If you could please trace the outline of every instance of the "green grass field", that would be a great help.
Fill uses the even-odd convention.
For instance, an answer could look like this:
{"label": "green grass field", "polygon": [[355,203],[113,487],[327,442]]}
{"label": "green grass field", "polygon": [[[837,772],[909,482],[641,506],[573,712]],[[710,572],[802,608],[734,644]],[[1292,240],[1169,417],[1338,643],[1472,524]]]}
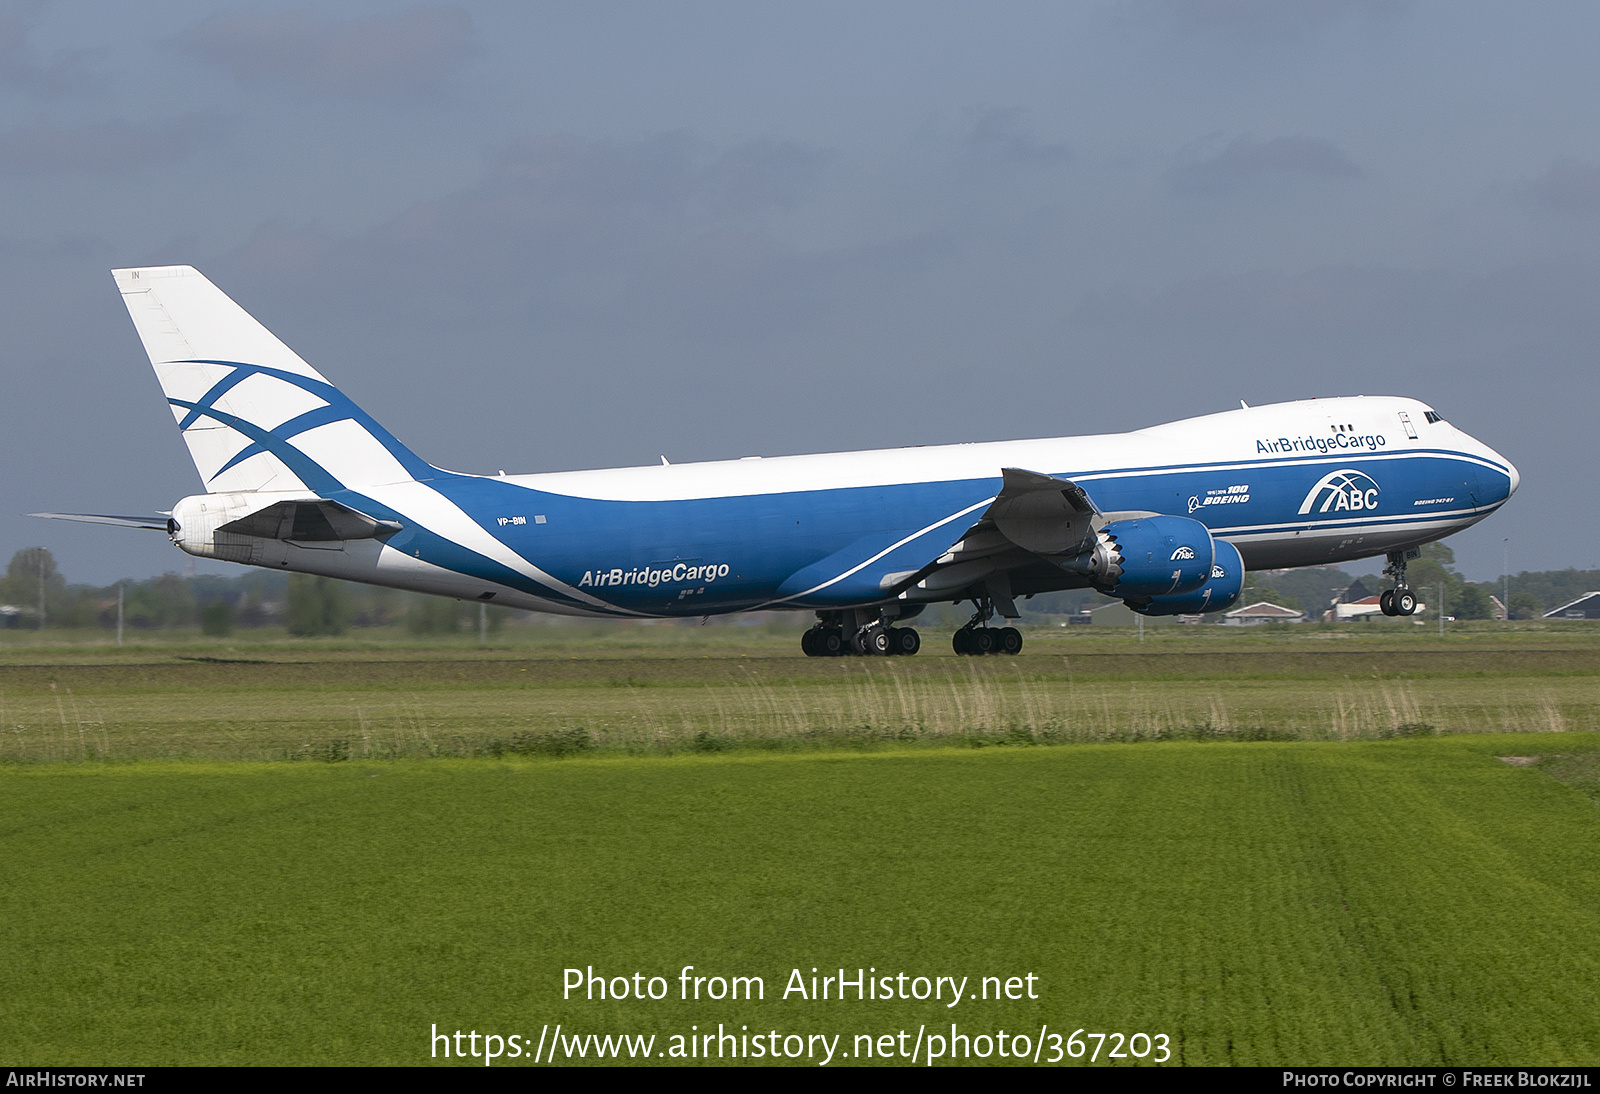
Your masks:
{"label": "green grass field", "polygon": [[[429,1063],[431,1027],[517,1037],[655,1034],[653,1061],[704,1031],[834,1037],[835,1063],[857,1063],[867,1035],[1027,1035],[1075,1032],[1166,1035],[1173,1062],[1269,1064],[1597,1064],[1600,1056],[1600,736],[1593,732],[1600,650],[1586,635],[1542,634],[1318,649],[1257,636],[1107,649],[1066,637],[1015,660],[808,661],[783,651],[653,648],[642,653],[271,645],[201,654],[190,648],[11,650],[0,672],[0,922],[0,1058],[14,1064]],[[810,970],[982,981],[1033,975],[1037,999],[850,1000],[782,998],[793,969]],[[563,969],[592,967],[607,976],[662,976],[662,1001],[562,999]],[[761,976],[764,1000],[679,1000],[681,967],[706,977]]]}
{"label": "green grass field", "polygon": [[1343,740],[1473,732],[1600,731],[1600,636],[1570,629],[1462,632],[1440,640],[1400,628],[1293,628],[1269,634],[1166,626],[1141,645],[1127,628],[1036,629],[1022,657],[960,658],[935,646],[913,659],[809,659],[800,655],[792,634],[727,626],[570,632],[565,643],[429,646],[399,641],[197,643],[117,649],[101,645],[10,646],[0,660],[0,763],[148,759],[255,760],[497,756],[585,751],[669,754],[683,751],[853,749],[920,744],[1052,743],[1185,738]]}

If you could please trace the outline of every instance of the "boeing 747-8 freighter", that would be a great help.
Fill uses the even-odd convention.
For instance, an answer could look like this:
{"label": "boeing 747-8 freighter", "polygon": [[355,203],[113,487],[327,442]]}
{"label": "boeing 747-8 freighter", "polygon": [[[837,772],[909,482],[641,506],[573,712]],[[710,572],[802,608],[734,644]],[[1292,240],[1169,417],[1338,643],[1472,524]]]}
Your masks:
{"label": "boeing 747-8 freighter", "polygon": [[1125,433],[555,473],[484,476],[441,470],[416,455],[193,268],[175,266],[114,270],[114,277],[205,487],[160,518],[75,517],[160,528],[192,555],[546,612],[621,618],[691,616],[780,609],[817,614],[801,645],[809,655],[917,653],[920,636],[905,624],[931,602],[972,602],[974,617],[953,636],[957,653],[1018,652],[1021,633],[991,620],[1017,618],[1016,600],[1037,592],[1091,587],[1147,615],[1216,612],[1236,603],[1246,570],[1332,563],[1384,554],[1395,586],[1382,597],[1386,613],[1405,616],[1416,610],[1405,567],[1422,544],[1450,535],[1494,513],[1518,487],[1518,472],[1506,458],[1409,397],[1340,397],[1242,408]]}

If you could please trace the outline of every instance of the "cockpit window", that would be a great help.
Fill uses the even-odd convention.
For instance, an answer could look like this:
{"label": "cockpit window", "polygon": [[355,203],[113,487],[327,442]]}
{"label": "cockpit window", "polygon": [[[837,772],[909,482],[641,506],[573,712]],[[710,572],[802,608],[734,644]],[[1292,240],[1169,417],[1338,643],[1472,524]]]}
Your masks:
{"label": "cockpit window", "polygon": [[1436,424],[1444,421],[1441,415],[1432,410],[1425,411],[1425,418],[1428,424]]}

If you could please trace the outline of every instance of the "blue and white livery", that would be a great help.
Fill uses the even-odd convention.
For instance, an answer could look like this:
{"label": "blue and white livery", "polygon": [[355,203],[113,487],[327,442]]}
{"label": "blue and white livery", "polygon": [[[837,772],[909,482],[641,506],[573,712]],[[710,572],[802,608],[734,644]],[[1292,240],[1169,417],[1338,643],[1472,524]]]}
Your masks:
{"label": "blue and white livery", "polygon": [[113,274],[207,492],[178,501],[164,527],[188,554],[582,617],[667,617],[778,609],[817,612],[819,622],[804,638],[806,653],[914,653],[920,639],[904,622],[930,602],[973,602],[978,612],[954,639],[957,652],[1017,651],[1022,639],[1013,627],[989,628],[994,615],[1015,618],[1017,598],[1046,591],[1092,586],[1149,615],[1218,611],[1236,602],[1246,569],[1322,565],[1386,553],[1397,585],[1384,599],[1392,615],[1415,610],[1404,567],[1420,545],[1463,529],[1498,509],[1518,487],[1518,472],[1505,458],[1413,399],[1382,397],[1320,399],[1234,410],[1122,434],[898,449],[544,474],[483,476],[444,471],[417,456],[193,268],[179,266],[117,270]]}

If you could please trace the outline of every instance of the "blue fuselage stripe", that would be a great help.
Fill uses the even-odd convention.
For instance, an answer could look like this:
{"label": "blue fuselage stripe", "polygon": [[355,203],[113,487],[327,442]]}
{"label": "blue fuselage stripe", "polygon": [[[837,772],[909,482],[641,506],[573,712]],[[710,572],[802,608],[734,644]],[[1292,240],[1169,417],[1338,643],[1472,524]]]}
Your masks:
{"label": "blue fuselage stripe", "polygon": [[[1002,489],[1001,477],[664,501],[602,500],[545,492],[500,479],[437,474],[430,484],[511,549],[553,577],[628,612],[682,615],[738,611],[775,599],[784,580],[868,535],[905,536],[994,496]],[[1309,530],[1324,538],[1373,525],[1428,525],[1421,538],[1438,538],[1438,525],[1466,526],[1494,509],[1510,495],[1511,477],[1492,462],[1465,453],[1431,450],[1361,456],[1348,453],[1239,463],[1052,472],[1081,483],[1102,512],[1150,511],[1191,517],[1239,542],[1288,530]],[[499,565],[466,567],[460,553],[438,564],[500,582],[505,572]],[[1320,492],[1312,490],[1331,470],[1355,472]],[[977,513],[965,523],[949,525],[952,544]],[[528,591],[537,584],[521,578],[504,584]],[[440,545],[417,546],[427,561]],[[411,553],[401,532],[391,545]],[[1325,550],[1304,562],[1327,561]]]}

